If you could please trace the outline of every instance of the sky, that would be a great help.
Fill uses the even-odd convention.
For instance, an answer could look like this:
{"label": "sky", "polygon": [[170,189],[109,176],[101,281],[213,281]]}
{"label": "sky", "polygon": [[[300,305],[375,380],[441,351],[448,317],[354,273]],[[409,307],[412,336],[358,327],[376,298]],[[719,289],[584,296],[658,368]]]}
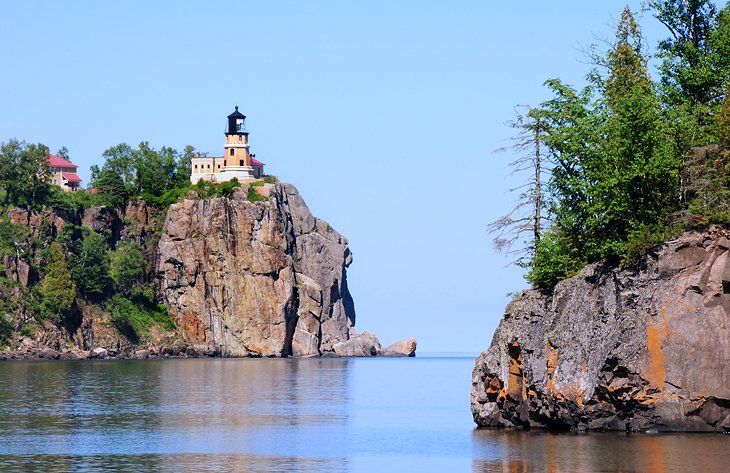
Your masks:
{"label": "sky", "polygon": [[[65,145],[86,184],[91,164],[102,165],[102,151],[121,142],[181,148],[189,144],[212,155],[222,155],[226,117],[237,104],[246,116],[252,150],[268,172],[296,186],[313,212],[347,237],[355,259],[347,274],[357,313],[356,329],[375,332],[384,345],[406,337],[416,337],[420,352],[478,352],[487,348],[511,294],[526,288],[522,269],[508,266],[509,259],[493,250],[487,224],[509,211],[516,198],[508,190],[519,182],[506,178],[511,155],[492,152],[508,144],[511,130],[504,124],[513,118],[516,104],[536,105],[549,98],[543,82],[556,77],[580,87],[589,68],[583,50],[610,37],[626,1],[528,0],[516,2],[404,0],[334,1],[119,1],[0,1],[0,142],[13,138],[46,144],[53,152]],[[650,48],[666,33],[648,13],[640,15]],[[637,12],[641,1],[627,2]]]}

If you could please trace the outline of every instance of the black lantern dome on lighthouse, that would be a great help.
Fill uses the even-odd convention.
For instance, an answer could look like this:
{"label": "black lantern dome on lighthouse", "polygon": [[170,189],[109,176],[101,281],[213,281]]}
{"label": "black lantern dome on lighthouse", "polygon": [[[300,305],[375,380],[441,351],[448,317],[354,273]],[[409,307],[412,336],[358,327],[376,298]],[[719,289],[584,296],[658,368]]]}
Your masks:
{"label": "black lantern dome on lighthouse", "polygon": [[238,134],[247,134],[245,127],[245,122],[246,116],[238,111],[238,106],[236,106],[235,110],[232,114],[228,115],[228,125],[226,133],[227,135]]}

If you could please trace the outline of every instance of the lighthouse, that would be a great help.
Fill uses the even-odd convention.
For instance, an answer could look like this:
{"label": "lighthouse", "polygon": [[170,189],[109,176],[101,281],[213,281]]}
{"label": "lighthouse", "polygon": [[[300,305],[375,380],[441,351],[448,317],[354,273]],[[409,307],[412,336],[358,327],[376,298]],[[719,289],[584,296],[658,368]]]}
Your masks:
{"label": "lighthouse", "polygon": [[226,176],[219,176],[219,180],[229,180],[235,177],[239,180],[254,179],[254,170],[251,164],[251,156],[249,151],[248,136],[245,123],[246,116],[241,113],[236,105],[234,112],[227,116],[226,142],[224,146],[223,167],[221,171]]}
{"label": "lighthouse", "polygon": [[236,178],[240,181],[259,179],[264,175],[264,163],[257,161],[251,153],[248,138],[249,134],[246,129],[246,116],[240,112],[237,105],[234,112],[228,115],[225,134],[224,155],[219,157],[199,156],[193,157],[191,161],[191,183],[196,183],[200,180],[219,182],[227,181]]}

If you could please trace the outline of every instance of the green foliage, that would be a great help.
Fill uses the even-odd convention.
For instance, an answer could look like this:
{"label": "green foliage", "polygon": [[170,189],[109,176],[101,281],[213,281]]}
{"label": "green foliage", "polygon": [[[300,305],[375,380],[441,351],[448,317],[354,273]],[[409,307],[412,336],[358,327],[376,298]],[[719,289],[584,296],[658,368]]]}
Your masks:
{"label": "green foliage", "polygon": [[629,255],[634,259],[657,232],[653,230],[666,222],[670,214],[678,209],[681,159],[678,146],[669,139],[672,132],[648,72],[646,59],[642,52],[641,31],[630,10],[625,8],[617,29],[615,42],[603,58],[595,61],[606,68],[605,75],[593,70],[589,75],[590,86],[580,92],[556,79],[545,82],[554,95],[537,109],[546,127],[542,142],[551,165],[547,199],[551,229],[536,245],[527,278],[535,287],[548,288],[561,279],[574,274],[586,263],[603,259],[616,262]]}
{"label": "green foliage", "polygon": [[94,206],[116,206],[120,204],[120,199],[109,193],[91,193],[83,191],[70,192],[66,192],[55,186],[50,191],[46,204],[47,206],[69,212],[73,212],[81,208],[86,208]]}
{"label": "green foliage", "polygon": [[88,296],[99,297],[105,293],[109,285],[109,268],[108,245],[105,238],[98,233],[84,229],[84,236],[71,244],[72,251],[68,259],[68,266],[75,283],[80,292]]}
{"label": "green foliage", "polygon": [[13,333],[13,319],[12,315],[4,311],[2,305],[0,305],[0,347],[4,346],[8,342],[11,337]]}
{"label": "green foliage", "polygon": [[264,180],[256,180],[258,181],[253,181],[248,184],[252,187],[263,187],[265,184]]}
{"label": "green foliage", "polygon": [[111,253],[109,275],[113,281],[114,287],[117,291],[123,294],[129,294],[136,283],[140,280],[144,273],[145,269],[145,259],[138,244],[127,242],[120,242],[115,251]]}
{"label": "green foliage", "polygon": [[662,99],[668,111],[679,128],[672,136],[680,138],[685,146],[681,151],[686,153],[691,146],[702,145],[714,140],[714,122],[712,118],[718,107],[723,95],[723,89],[730,78],[730,7],[726,6],[719,13],[711,0],[654,0],[646,2],[653,8],[656,18],[668,29],[670,36],[658,44],[658,52],[662,62],[659,68],[661,76],[660,86]]}
{"label": "green foliage", "polygon": [[62,320],[70,311],[73,306],[76,290],[76,286],[68,269],[61,245],[57,242],[53,242],[45,255],[45,262],[44,267],[45,275],[41,287],[42,302],[41,305],[41,312],[44,317],[57,321]]}
{"label": "green foliage", "polygon": [[162,195],[158,196],[150,194],[144,194],[143,198],[149,205],[164,209],[168,208],[171,205],[179,201],[187,194],[190,187],[186,186],[184,187],[178,187],[165,191]]}
{"label": "green foliage", "polygon": [[27,240],[30,235],[28,227],[21,225],[11,223],[7,218],[0,219],[0,256],[5,255],[11,255],[15,253],[16,249],[16,244],[23,244],[17,248],[22,251],[23,255],[27,253],[27,245],[24,244]]}
{"label": "green foliage", "polygon": [[533,264],[525,278],[536,288],[547,289],[551,288],[561,280],[574,275],[585,265],[586,261],[575,248],[571,247],[570,243],[554,232],[546,232],[537,244]]}
{"label": "green foliage", "polygon": [[229,181],[225,181],[220,183],[215,183],[208,181],[200,180],[195,184],[189,187],[189,189],[195,192],[199,198],[230,197],[232,196],[236,189],[240,188],[241,185],[237,178],[234,178]]}
{"label": "green foliage", "polygon": [[38,329],[38,325],[34,322],[28,322],[23,325],[20,328],[19,332],[22,336],[26,337],[31,338],[34,336]]}
{"label": "green foliage", "polygon": [[682,227],[674,225],[670,226],[657,224],[653,225],[642,224],[629,233],[626,246],[626,252],[623,262],[627,267],[637,267],[644,256],[652,249],[664,242],[681,234]]}
{"label": "green foliage", "polygon": [[[194,154],[194,148],[188,145],[182,153],[168,147],[163,147],[158,150],[151,147],[148,142],[141,142],[138,148],[133,148],[125,143],[107,149],[103,154],[106,163],[100,168],[92,166],[92,186],[101,190],[115,200],[115,205],[122,205],[132,198],[138,196],[145,196],[149,201],[153,201],[155,197],[160,197],[173,190],[181,188],[187,188],[189,184],[191,159]],[[174,198],[179,198],[180,194],[167,194],[161,203],[172,203]]]}
{"label": "green foliage", "polygon": [[29,210],[36,210],[44,204],[50,192],[51,186],[47,163],[48,148],[41,144],[29,144],[14,139],[0,145],[0,188],[5,189],[5,205],[15,205],[23,207]]}
{"label": "green foliage", "polygon": [[247,196],[247,200],[251,202],[263,202],[268,201],[268,197],[265,196],[261,194],[257,191],[255,187],[249,186]]}
{"label": "green foliage", "polygon": [[276,176],[270,175],[266,175],[268,176],[264,176],[263,179],[264,183],[270,184],[274,184],[278,182]]}
{"label": "green foliage", "polygon": [[241,186],[237,178],[234,178],[229,181],[221,182],[217,187],[218,190],[221,197],[226,197],[228,198],[232,196],[235,190]]}
{"label": "green foliage", "polygon": [[730,147],[730,83],[728,83],[725,92],[725,97],[717,116],[718,142],[725,147]]}
{"label": "green foliage", "polygon": [[119,294],[114,295],[109,301],[108,308],[111,314],[111,322],[117,329],[121,333],[135,343],[149,336],[149,329],[155,325],[159,326],[165,330],[171,330],[175,328],[174,322],[170,318],[164,305],[155,305],[144,293],[136,293],[131,300]]}

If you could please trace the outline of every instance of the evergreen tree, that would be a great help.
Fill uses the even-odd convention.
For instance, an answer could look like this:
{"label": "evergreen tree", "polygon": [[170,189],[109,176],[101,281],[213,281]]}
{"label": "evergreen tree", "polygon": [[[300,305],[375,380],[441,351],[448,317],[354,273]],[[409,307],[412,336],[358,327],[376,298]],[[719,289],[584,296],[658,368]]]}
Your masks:
{"label": "evergreen tree", "polygon": [[48,249],[46,261],[44,266],[45,274],[41,287],[42,302],[41,307],[42,315],[47,318],[58,321],[63,319],[70,311],[73,305],[75,296],[76,288],[68,268],[66,262],[61,245],[57,242],[53,242]]}
{"label": "evergreen tree", "polygon": [[100,234],[85,229],[85,234],[82,238],[75,241],[72,246],[74,252],[69,255],[68,265],[74,281],[80,292],[88,296],[100,296],[104,294],[109,284],[109,259],[107,253],[108,246],[105,238]]}

